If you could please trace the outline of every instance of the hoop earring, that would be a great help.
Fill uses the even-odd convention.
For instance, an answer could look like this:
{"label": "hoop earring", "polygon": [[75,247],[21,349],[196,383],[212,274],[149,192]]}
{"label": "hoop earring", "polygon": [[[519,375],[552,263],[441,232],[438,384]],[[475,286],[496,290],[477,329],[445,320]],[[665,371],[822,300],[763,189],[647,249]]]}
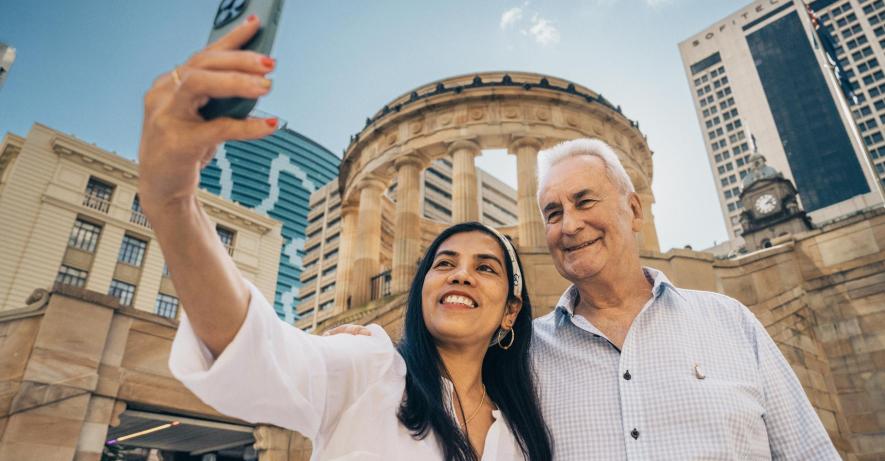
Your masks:
{"label": "hoop earring", "polygon": [[[512,328],[506,332],[505,331],[503,335],[499,335],[498,338],[497,345],[503,350],[507,350],[512,347],[515,340],[515,330],[516,329]],[[501,342],[502,340],[506,336],[509,331],[510,335],[510,340],[505,347]]]}

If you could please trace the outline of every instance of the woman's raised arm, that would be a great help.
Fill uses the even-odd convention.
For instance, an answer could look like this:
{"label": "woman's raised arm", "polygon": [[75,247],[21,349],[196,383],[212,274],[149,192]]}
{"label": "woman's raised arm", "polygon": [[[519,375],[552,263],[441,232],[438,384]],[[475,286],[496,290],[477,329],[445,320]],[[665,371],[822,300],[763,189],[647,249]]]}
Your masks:
{"label": "woman's raised arm", "polygon": [[145,111],[139,153],[139,198],[161,247],[177,292],[195,333],[215,357],[219,356],[234,337],[245,318],[251,292],[217,236],[212,224],[196,199],[200,169],[212,160],[217,145],[231,139],[245,140],[262,138],[274,132],[277,119],[257,119],[239,120],[224,118],[206,121],[196,111],[211,98],[243,97],[252,99],[268,94],[272,83],[264,76],[274,68],[274,61],[267,56],[239,49],[259,30],[259,20],[253,16],[227,35],[192,56],[186,63],[156,79],[144,98]]}

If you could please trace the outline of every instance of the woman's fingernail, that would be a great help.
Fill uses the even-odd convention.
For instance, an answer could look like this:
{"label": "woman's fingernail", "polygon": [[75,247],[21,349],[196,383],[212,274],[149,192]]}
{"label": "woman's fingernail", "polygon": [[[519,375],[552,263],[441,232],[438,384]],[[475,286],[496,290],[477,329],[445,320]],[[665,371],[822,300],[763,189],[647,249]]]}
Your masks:
{"label": "woman's fingernail", "polygon": [[247,17],[247,22],[251,23],[256,21],[258,19],[257,15],[253,14]]}
{"label": "woman's fingernail", "polygon": [[265,118],[265,123],[270,127],[276,127],[278,123],[278,119],[276,118],[267,118],[266,120]]}
{"label": "woman's fingernail", "polygon": [[272,58],[267,56],[263,56],[260,60],[262,65],[266,68],[269,69],[273,69],[275,66],[275,59]]}
{"label": "woman's fingernail", "polygon": [[263,78],[258,81],[258,86],[262,88],[263,89],[270,89],[272,85],[272,81],[269,79]]}

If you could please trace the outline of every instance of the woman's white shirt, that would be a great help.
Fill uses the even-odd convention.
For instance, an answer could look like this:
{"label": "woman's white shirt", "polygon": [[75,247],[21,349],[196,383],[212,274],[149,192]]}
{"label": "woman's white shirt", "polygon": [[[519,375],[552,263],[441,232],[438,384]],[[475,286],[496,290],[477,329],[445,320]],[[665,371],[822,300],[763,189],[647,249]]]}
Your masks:
{"label": "woman's white shirt", "polygon": [[[247,282],[252,294],[245,321],[233,340],[215,361],[205,345],[198,339],[184,314],[173,343],[169,364],[172,374],[205,403],[222,413],[252,423],[266,423],[296,431],[311,439],[314,447],[312,460],[421,460],[442,459],[442,452],[432,432],[423,440],[415,440],[396,415],[404,394],[406,366],[385,331],[377,325],[369,325],[372,336],[337,335],[325,337],[310,335],[280,320],[265,298],[251,283]],[[493,413],[494,421],[487,435],[482,460],[524,460],[513,434],[497,409]],[[451,386],[446,386],[451,403]]]}

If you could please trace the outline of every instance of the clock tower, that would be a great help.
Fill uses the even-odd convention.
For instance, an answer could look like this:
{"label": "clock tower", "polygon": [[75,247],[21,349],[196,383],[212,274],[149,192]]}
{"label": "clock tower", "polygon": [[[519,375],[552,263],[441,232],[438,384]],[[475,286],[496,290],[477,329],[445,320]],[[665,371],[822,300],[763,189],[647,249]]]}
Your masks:
{"label": "clock tower", "polygon": [[750,158],[751,168],[743,179],[740,200],[744,210],[741,215],[742,235],[749,251],[770,247],[773,239],[787,235],[801,233],[812,229],[813,227],[805,212],[800,207],[797,198],[797,192],[791,181],[784,178],[782,173],[767,165],[764,156],[756,152]]}

